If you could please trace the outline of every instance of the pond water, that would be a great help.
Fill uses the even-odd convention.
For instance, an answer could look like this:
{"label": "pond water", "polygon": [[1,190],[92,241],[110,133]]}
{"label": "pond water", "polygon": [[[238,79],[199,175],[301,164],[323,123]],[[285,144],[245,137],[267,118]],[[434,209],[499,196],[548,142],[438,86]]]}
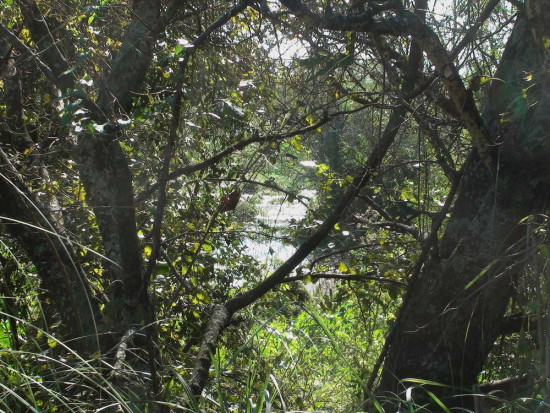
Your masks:
{"label": "pond water", "polygon": [[[307,210],[307,203],[315,197],[315,191],[311,190],[303,190],[299,194],[302,198],[303,203],[296,200],[292,202],[288,202],[286,195],[263,195],[257,207],[259,211],[257,218],[263,225],[250,225],[247,229],[253,234],[245,243],[247,249],[247,253],[260,262],[269,271],[273,270],[281,263],[288,259],[295,252],[296,247],[284,243],[281,237],[281,230],[290,226],[294,222],[298,222],[305,217]],[[270,229],[265,228],[266,225]]]}

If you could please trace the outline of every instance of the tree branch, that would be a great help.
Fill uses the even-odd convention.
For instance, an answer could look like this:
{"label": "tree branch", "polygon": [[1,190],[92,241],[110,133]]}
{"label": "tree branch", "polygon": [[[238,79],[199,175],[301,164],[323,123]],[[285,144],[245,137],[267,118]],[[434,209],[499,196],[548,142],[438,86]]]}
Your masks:
{"label": "tree branch", "polygon": [[56,42],[38,6],[34,0],[18,0],[22,14],[29,29],[32,39],[37,45],[41,52],[42,57],[57,80],[55,84],[61,89],[62,93],[66,93],[68,89],[72,89],[76,81],[74,73],[70,69],[70,65],[58,47]]}
{"label": "tree branch", "polygon": [[411,236],[422,244],[423,240],[419,230],[412,226],[393,220],[388,220],[384,222],[373,222],[367,219],[365,219],[357,215],[354,215],[354,219],[355,219],[359,222],[370,226],[387,228],[402,234],[406,234]]}
{"label": "tree branch", "polygon": [[344,15],[332,13],[320,16],[312,12],[300,0],[281,0],[282,4],[286,6],[291,12],[304,21],[307,25],[323,29],[341,31],[353,31],[396,36],[413,36],[441,76],[451,99],[459,112],[462,119],[472,138],[474,145],[485,165],[490,171],[494,172],[495,168],[492,157],[494,144],[484,125],[471,92],[466,89],[451,56],[445,48],[436,33],[428,26],[416,14],[404,9],[397,0],[394,8],[397,12],[397,16],[381,20],[373,20],[373,14],[368,12],[359,19],[358,15]]}
{"label": "tree branch", "polygon": [[342,274],[318,273],[288,277],[284,279],[279,281],[278,284],[287,283],[298,281],[303,281],[306,277],[310,277],[312,279],[334,279],[346,281],[361,281],[370,280],[382,283],[387,283],[396,285],[401,287],[405,287],[408,285],[399,281],[386,278],[375,276],[376,272],[368,272],[370,273],[350,275]]}
{"label": "tree branch", "polygon": [[215,30],[221,27],[225,24],[233,17],[244,10],[250,2],[250,0],[243,0],[225,13],[202,33],[198,37],[193,43],[193,47],[187,50],[185,57],[180,63],[174,103],[172,110],[172,117],[168,139],[165,149],[157,186],[159,190],[159,194],[156,205],[156,212],[154,216],[152,232],[152,251],[150,255],[148,264],[144,273],[144,277],[143,288],[148,288],[150,277],[154,269],[160,252],[161,244],[161,227],[167,200],[166,186],[170,179],[169,170],[175,148],[177,137],[177,132],[180,124],[183,99],[183,87],[187,65],[190,56],[200,45],[204,43]]}
{"label": "tree branch", "polygon": [[208,380],[208,376],[211,363],[211,359],[216,350],[218,340],[221,334],[228,325],[232,315],[224,304],[219,304],[214,306],[211,316],[202,337],[201,344],[195,360],[190,384],[191,394],[198,396],[202,391]]}
{"label": "tree branch", "polygon": [[493,10],[500,2],[500,0],[490,0],[485,7],[478,17],[473,25],[468,28],[462,39],[455,47],[450,54],[450,59],[456,59],[460,53],[468,44],[474,40],[477,33],[480,28],[483,24],[490,16]]}
{"label": "tree branch", "polygon": [[300,0],[280,0],[280,3],[284,5],[293,14],[298,17],[307,25],[328,30],[336,30],[355,31],[394,35],[406,35],[408,26],[406,22],[398,19],[385,19],[375,20],[375,16],[385,11],[393,11],[402,10],[403,6],[399,0],[389,0],[385,2],[377,4],[370,4],[368,10],[362,13],[355,13],[348,15],[331,12],[320,15],[314,12]]}
{"label": "tree branch", "polygon": [[[319,244],[329,233],[339,221],[352,202],[374,175],[376,170],[380,165],[403,123],[407,111],[406,106],[401,105],[393,109],[385,129],[370,154],[365,164],[355,177],[332,212],[318,228],[304,243],[299,246],[293,255],[270,275],[255,287],[227,301],[223,306],[226,310],[229,318],[238,311],[253,303],[285,279]],[[413,45],[405,72],[402,90],[403,96],[409,96],[414,87],[414,82],[422,57],[420,49]],[[200,348],[213,346],[208,342],[213,337],[218,338],[224,327],[223,323],[217,322],[216,326],[219,330],[203,338],[203,344]],[[203,378],[207,374],[210,364],[210,357],[206,358],[204,354],[201,358],[209,362],[196,366],[199,370],[192,374]],[[200,394],[206,381],[202,385],[194,389],[194,394]]]}
{"label": "tree branch", "polygon": [[[233,153],[243,149],[254,143],[267,143],[274,142],[313,131],[325,124],[338,115],[334,114],[325,116],[320,120],[314,124],[301,129],[282,134],[277,134],[261,136],[255,132],[250,138],[238,142],[229,146],[206,160],[190,165],[179,168],[171,172],[168,176],[168,180],[173,180],[179,177],[189,175],[195,172],[200,171],[212,166]],[[158,189],[158,182],[153,184],[139,194],[136,198],[136,202],[142,202]]]}

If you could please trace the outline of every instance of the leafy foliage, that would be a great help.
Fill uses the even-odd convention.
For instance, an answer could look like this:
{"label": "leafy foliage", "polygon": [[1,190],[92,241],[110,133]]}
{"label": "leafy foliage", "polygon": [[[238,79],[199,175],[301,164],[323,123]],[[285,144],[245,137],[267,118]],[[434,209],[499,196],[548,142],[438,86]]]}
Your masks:
{"label": "leafy foliage", "polygon": [[[548,394],[548,258],[546,201],[538,199],[518,218],[509,206],[533,201],[526,195],[501,203],[500,187],[537,194],[544,191],[548,180],[527,168],[511,179],[516,153],[510,154],[508,139],[517,144],[521,165],[531,163],[525,154],[545,154],[543,121],[537,105],[543,98],[545,59],[527,59],[534,67],[514,66],[522,79],[496,78],[516,15],[506,2],[460,0],[443,10],[428,2],[303,1],[152,1],[118,2],[109,0],[44,2],[4,0],[0,21],[0,255],[0,409],[7,411],[222,411],[226,412],[367,411],[452,411],[461,397],[476,391],[456,383],[439,383],[429,377],[398,377],[395,392],[375,393],[381,366],[413,292],[420,285],[458,291],[442,310],[430,301],[422,303],[445,328],[471,316],[471,324],[450,341],[465,343],[477,326],[472,314],[445,319],[447,310],[461,307],[513,270],[513,289],[505,298],[505,316],[501,333],[477,378],[480,383],[526,374],[527,384],[503,398],[479,397],[501,411],[544,408]],[[468,118],[501,82],[498,93],[509,112],[484,114],[491,135],[503,149],[497,184],[487,190],[495,205],[490,218],[482,214],[486,200],[474,199],[465,213],[454,195],[471,185],[478,126]],[[451,217],[479,222],[515,220],[513,230],[495,228],[496,240],[513,240],[492,256],[471,256],[465,288],[453,276],[454,254],[467,230]],[[535,122],[526,144],[509,131]],[[449,273],[431,274],[436,265],[448,265]],[[455,94],[467,93],[469,100],[457,106]],[[230,194],[239,194],[230,209],[223,206]],[[423,367],[427,362],[411,349],[411,357]],[[441,60],[449,58],[450,75],[441,69]],[[426,40],[433,33],[441,49]]]}

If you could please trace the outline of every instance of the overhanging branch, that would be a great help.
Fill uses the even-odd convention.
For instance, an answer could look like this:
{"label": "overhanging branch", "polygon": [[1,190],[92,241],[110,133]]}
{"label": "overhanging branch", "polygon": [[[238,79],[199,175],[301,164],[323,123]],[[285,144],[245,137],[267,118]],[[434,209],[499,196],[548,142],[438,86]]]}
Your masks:
{"label": "overhanging branch", "polygon": [[[227,301],[223,306],[227,312],[229,318],[238,311],[250,305],[267,293],[275,286],[283,281],[319,244],[331,231],[356,197],[373,176],[375,172],[382,162],[388,150],[393,143],[406,115],[407,109],[405,105],[398,105],[391,113],[385,129],[370,154],[365,164],[357,174],[332,212],[311,236],[302,244],[298,247],[294,254],[270,275],[255,287]],[[207,329],[207,335],[203,336],[201,348],[198,357],[202,360],[208,360],[208,363],[201,363],[197,365],[193,375],[203,377],[207,374],[210,364],[210,353],[205,353],[212,347],[211,338],[217,339],[227,324],[210,320],[214,324],[212,333]],[[415,45],[411,50],[405,74],[402,90],[403,96],[408,96],[414,86],[414,78],[421,62],[421,53],[419,48]],[[206,381],[202,385],[193,389],[193,394],[200,394]],[[227,319],[224,314],[223,320]]]}
{"label": "overhanging branch", "polygon": [[[415,14],[403,8],[400,2],[387,2],[386,10],[396,11],[396,16],[375,20],[376,12],[369,11],[363,14],[344,15],[336,13],[327,13],[320,15],[313,12],[303,3],[299,0],[281,0],[281,3],[308,26],[322,29],[340,31],[351,31],[398,36],[412,36],[418,43],[440,75],[451,98],[472,138],[474,145],[487,168],[491,171],[495,171],[494,162],[492,156],[494,144],[483,124],[482,120],[471,91],[467,90],[457,69],[453,62],[453,55],[447,51],[436,33]],[[457,53],[463,45],[459,46],[453,53]],[[485,10],[493,10],[488,6]]]}

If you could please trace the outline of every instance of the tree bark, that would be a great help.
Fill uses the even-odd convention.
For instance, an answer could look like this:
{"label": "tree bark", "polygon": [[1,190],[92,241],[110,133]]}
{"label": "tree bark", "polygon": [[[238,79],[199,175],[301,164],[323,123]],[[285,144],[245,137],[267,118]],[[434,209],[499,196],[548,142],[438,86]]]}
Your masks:
{"label": "tree bark", "polygon": [[0,212],[4,226],[23,248],[35,266],[43,289],[41,303],[52,302],[52,306],[47,305],[43,307],[45,319],[45,329],[60,321],[61,325],[59,329],[60,337],[68,341],[71,346],[78,349],[85,349],[91,352],[97,349],[94,338],[97,334],[96,322],[99,318],[98,304],[93,298],[88,281],[75,255],[63,236],[63,231],[49,215],[48,211],[26,186],[9,161],[5,153],[0,149]]}
{"label": "tree bark", "polygon": [[[513,290],[515,276],[524,263],[525,227],[520,221],[531,214],[543,213],[548,191],[548,157],[550,146],[547,138],[550,132],[546,114],[548,99],[544,91],[548,87],[546,51],[538,40],[535,22],[520,15],[509,40],[494,81],[489,90],[483,121],[495,145],[491,154],[497,173],[492,173],[476,151],[469,158],[454,209],[439,247],[439,256],[432,256],[424,266],[419,277],[410,284],[393,331],[378,391],[396,393],[409,386],[403,379],[412,378],[428,380],[451,386],[430,389],[443,398],[472,388],[495,341],[501,331],[501,322]],[[453,398],[443,400],[447,406],[472,407],[472,398]],[[430,400],[426,392],[413,393],[414,401],[425,402]]]}

